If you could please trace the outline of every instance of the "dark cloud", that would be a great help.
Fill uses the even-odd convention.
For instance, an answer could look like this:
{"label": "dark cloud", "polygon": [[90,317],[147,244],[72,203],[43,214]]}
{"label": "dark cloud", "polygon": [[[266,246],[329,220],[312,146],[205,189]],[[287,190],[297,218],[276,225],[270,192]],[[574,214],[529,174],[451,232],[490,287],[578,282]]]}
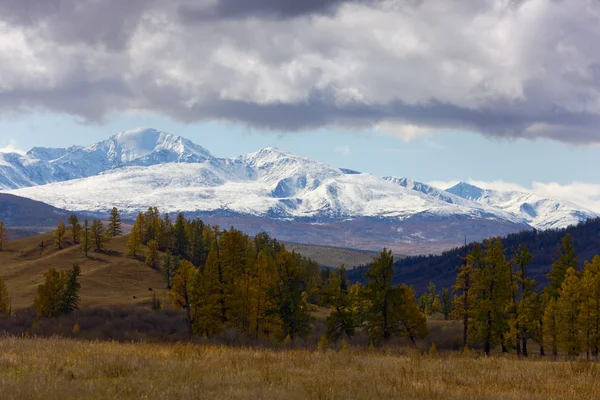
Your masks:
{"label": "dark cloud", "polygon": [[237,0],[217,0],[215,4],[204,7],[200,7],[192,5],[185,5],[180,8],[179,13],[182,18],[186,21],[191,22],[199,20],[230,18],[259,17],[263,16],[283,19],[315,14],[333,14],[338,7],[345,3],[362,3],[373,2],[377,0],[245,0],[241,1]]}
{"label": "dark cloud", "polygon": [[[90,122],[101,122],[114,113],[132,110],[150,111],[190,122],[213,119],[233,121],[255,127],[290,132],[337,125],[353,129],[379,127],[401,136],[404,128],[468,130],[492,137],[548,138],[575,143],[600,142],[600,53],[595,51],[600,37],[600,4],[586,0],[556,1],[513,0],[500,3],[492,0],[467,0],[453,3],[446,0],[304,0],[221,0],[215,3],[211,0],[4,0],[0,2],[0,114],[35,109],[72,114]],[[325,15],[329,18],[295,18],[308,15]]]}

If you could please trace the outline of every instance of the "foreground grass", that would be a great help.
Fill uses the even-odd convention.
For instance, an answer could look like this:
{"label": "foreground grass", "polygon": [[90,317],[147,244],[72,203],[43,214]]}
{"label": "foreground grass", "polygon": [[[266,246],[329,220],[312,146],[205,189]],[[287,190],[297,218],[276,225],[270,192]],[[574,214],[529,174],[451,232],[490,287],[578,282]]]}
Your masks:
{"label": "foreground grass", "polygon": [[539,361],[523,361],[501,358],[476,358],[457,354],[445,356],[427,357],[414,353],[403,354],[400,350],[386,353],[352,350],[337,352],[323,352],[299,350],[280,351],[188,345],[123,344],[104,342],[87,342],[62,339],[34,339],[0,338],[0,391],[2,399],[85,399],[142,398],[165,399],[214,398],[227,399],[257,398],[318,399],[379,398],[412,398],[421,399],[450,398],[473,399],[571,398],[592,399],[600,393],[600,368],[597,364]]}

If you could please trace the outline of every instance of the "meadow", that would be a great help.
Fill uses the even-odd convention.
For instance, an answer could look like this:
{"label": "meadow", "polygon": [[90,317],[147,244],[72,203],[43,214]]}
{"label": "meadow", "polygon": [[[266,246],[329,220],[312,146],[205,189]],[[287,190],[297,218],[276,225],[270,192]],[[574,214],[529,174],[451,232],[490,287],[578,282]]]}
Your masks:
{"label": "meadow", "polygon": [[600,393],[600,365],[594,363],[521,360],[511,357],[482,357],[472,353],[462,354],[454,352],[425,355],[406,348],[395,348],[387,350],[348,349],[338,350],[275,350],[240,348],[195,344],[165,344],[93,342],[54,338],[47,339],[6,337],[0,339],[0,391],[3,399],[112,399],[116,398],[189,399],[207,398],[234,399],[250,398],[323,399],[399,398],[422,399],[593,399]]}

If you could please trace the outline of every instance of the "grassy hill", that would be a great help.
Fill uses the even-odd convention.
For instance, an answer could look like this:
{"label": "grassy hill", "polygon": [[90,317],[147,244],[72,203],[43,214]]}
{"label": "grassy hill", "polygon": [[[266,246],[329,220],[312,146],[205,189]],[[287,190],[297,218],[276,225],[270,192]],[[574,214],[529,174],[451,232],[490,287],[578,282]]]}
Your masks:
{"label": "grassy hill", "polygon": [[[37,293],[37,286],[44,282],[43,274],[51,267],[61,270],[69,269],[75,263],[79,264],[82,270],[81,281],[81,308],[94,307],[135,306],[150,303],[153,295],[149,288],[158,291],[157,295],[162,296],[165,286],[159,272],[148,267],[141,261],[125,256],[127,236],[121,236],[110,241],[104,253],[89,253],[90,258],[85,258],[82,249],[67,242],[62,250],[57,250],[52,232],[10,242],[5,247],[5,251],[0,252],[0,274],[4,279],[11,295],[14,310],[31,306]],[[43,241],[44,248],[39,247]]]}
{"label": "grassy hill", "polygon": [[338,268],[342,265],[350,268],[356,266],[366,265],[372,262],[373,258],[377,257],[379,254],[378,252],[363,250],[357,250],[337,247],[312,245],[292,243],[285,243],[287,249],[298,253],[317,262],[322,266]]}

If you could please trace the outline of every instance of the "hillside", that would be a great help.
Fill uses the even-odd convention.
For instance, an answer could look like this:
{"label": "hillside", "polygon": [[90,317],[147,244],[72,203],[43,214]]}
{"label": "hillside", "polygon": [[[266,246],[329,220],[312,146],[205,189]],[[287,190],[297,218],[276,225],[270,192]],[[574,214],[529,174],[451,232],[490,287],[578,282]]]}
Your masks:
{"label": "hillside", "polygon": [[[101,306],[105,307],[118,306],[133,306],[151,303],[153,292],[149,288],[157,290],[156,295],[162,297],[164,290],[164,284],[159,272],[151,269],[142,262],[128,257],[124,255],[127,236],[118,237],[108,242],[106,253],[90,253],[90,257],[86,259],[81,249],[68,243],[63,250],[58,250],[54,244],[54,238],[50,232],[20,240],[9,242],[4,252],[0,252],[0,274],[4,279],[12,298],[13,308],[18,309],[31,306],[37,292],[37,286],[43,282],[43,274],[51,267],[61,270],[70,268],[74,263],[78,263],[82,269],[81,284],[81,308]],[[39,252],[43,240],[44,248]]]}
{"label": "hillside", "polygon": [[[528,270],[531,275],[540,284],[546,284],[546,275],[557,256],[560,240],[568,233],[572,236],[574,246],[579,258],[580,267],[582,267],[585,261],[590,261],[594,255],[600,254],[600,217],[568,228],[562,229],[542,231],[533,230],[509,235],[502,239],[504,246],[507,250],[507,256],[510,256],[510,248],[516,248],[521,244],[529,248],[533,256],[533,260]],[[394,279],[394,283],[406,283],[414,286],[418,292],[423,292],[430,281],[434,282],[439,288],[452,286],[455,282],[457,267],[461,265],[465,252],[465,248],[456,248],[440,255],[420,256],[407,257],[396,262],[396,275]],[[361,281],[366,268],[359,267],[348,271],[349,278],[353,281]],[[467,248],[469,252],[474,245],[470,244]]]}
{"label": "hillside", "polygon": [[369,264],[379,253],[372,251],[363,251],[359,250],[327,246],[309,245],[293,243],[285,243],[287,249],[298,253],[317,262],[322,266],[326,267],[337,268],[343,265],[347,267],[352,266],[356,266]]}

